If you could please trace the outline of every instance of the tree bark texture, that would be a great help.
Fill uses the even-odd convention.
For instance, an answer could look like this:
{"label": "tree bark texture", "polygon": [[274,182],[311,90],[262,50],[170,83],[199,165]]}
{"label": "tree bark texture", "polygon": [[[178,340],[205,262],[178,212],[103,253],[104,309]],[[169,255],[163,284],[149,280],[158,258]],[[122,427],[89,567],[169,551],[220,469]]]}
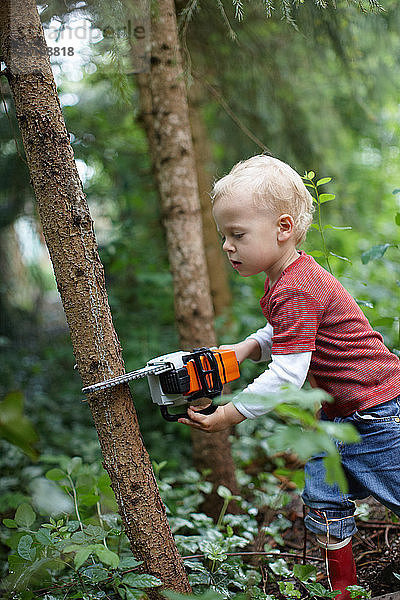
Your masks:
{"label": "tree bark texture", "polygon": [[[195,347],[215,345],[214,315],[203,242],[201,212],[187,99],[187,94],[178,38],[174,0],[158,0],[151,24],[151,74],[138,76],[141,98],[142,118],[146,129],[161,201],[162,216],[166,232],[169,259],[174,285],[175,313],[181,349],[189,350]],[[218,485],[223,484],[235,493],[237,489],[234,466],[231,454],[228,431],[210,434],[193,429],[192,434],[194,464],[199,471],[212,469],[209,479],[214,484],[214,493],[207,499],[205,509],[213,518],[218,516],[222,502],[215,492]]]}
{"label": "tree bark texture", "polygon": [[[124,369],[120,345],[113,326],[105,285],[103,268],[99,257],[90,214],[78,174],[58,98],[35,0],[3,0],[0,6],[0,39],[2,59],[7,68],[6,74],[11,88],[41,222],[67,319],[78,369],[85,385],[122,374]],[[190,589],[181,558],[176,548],[166,517],[165,508],[160,498],[148,454],[143,445],[129,388],[125,385],[91,396],[89,402],[104,458],[104,465],[110,477],[126,532],[135,556],[143,560],[143,570],[162,579],[164,587],[187,593]]]}

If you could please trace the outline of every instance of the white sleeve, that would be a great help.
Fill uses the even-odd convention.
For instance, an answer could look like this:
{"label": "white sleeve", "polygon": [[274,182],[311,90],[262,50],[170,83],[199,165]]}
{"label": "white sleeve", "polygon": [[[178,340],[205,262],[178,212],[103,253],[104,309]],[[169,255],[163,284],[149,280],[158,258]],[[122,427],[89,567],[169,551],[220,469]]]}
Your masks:
{"label": "white sleeve", "polygon": [[273,330],[272,326],[268,323],[267,325],[259,329],[254,333],[248,336],[246,339],[255,339],[258,343],[260,347],[261,351],[261,358],[257,361],[251,361],[254,362],[265,362],[271,358],[272,338],[273,334]]}
{"label": "white sleeve", "polygon": [[285,384],[290,384],[295,386],[300,389],[304,383],[308,373],[312,352],[302,352],[293,354],[281,355],[272,355],[272,360],[265,372],[258,377],[241,392],[233,401],[234,405],[241,414],[247,418],[253,419],[258,417],[268,412],[261,402],[258,406],[250,397],[246,403],[246,395],[248,394],[260,396],[264,394],[276,392]]}

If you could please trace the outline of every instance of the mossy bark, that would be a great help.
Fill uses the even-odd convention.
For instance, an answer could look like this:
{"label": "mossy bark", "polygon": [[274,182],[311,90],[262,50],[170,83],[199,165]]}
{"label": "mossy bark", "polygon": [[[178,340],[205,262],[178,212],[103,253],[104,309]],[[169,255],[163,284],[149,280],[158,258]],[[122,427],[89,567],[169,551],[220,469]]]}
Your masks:
{"label": "mossy bark", "polygon": [[[34,0],[3,0],[0,6],[0,43],[2,59],[7,68],[6,73],[12,93],[40,218],[71,335],[75,357],[84,386],[122,373],[124,369],[120,346],[112,321],[105,285],[103,268],[99,256],[91,218],[76,167],[47,54],[47,50],[42,28]],[[155,480],[148,454],[143,444],[129,388],[126,384],[91,396],[89,402],[104,458],[104,465],[110,476],[124,526],[134,554],[143,561],[143,570],[162,579],[165,588],[187,593],[190,589],[182,561],[175,546]],[[152,592],[152,596],[162,596],[157,592]]]}

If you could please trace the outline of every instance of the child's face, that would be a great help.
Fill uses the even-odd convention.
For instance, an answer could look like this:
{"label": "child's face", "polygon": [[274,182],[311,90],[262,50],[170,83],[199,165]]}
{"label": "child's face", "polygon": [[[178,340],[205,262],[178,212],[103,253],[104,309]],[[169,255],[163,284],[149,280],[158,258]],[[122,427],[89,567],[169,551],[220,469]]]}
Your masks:
{"label": "child's face", "polygon": [[[247,277],[264,271],[271,278],[285,259],[287,252],[287,244],[282,243],[282,230],[281,217],[277,215],[268,215],[266,209],[255,207],[250,196],[245,194],[236,194],[226,198],[222,198],[218,200],[213,209],[213,215],[223,240],[223,247],[233,268],[242,276]],[[294,250],[294,243],[291,243],[291,250]]]}

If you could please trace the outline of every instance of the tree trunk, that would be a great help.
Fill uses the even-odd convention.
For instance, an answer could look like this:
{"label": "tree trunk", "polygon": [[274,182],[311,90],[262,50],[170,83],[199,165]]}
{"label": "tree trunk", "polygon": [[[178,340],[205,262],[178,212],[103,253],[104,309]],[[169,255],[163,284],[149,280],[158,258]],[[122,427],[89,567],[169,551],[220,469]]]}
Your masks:
{"label": "tree trunk", "polygon": [[[7,67],[6,73],[12,92],[42,226],[70,330],[74,352],[79,371],[85,385],[124,373],[120,345],[113,326],[105,286],[103,268],[99,258],[92,221],[76,168],[47,55],[46,43],[34,0],[3,1],[0,6],[0,39],[2,59]],[[143,445],[129,387],[125,385],[91,396],[89,402],[104,457],[104,465],[110,477],[126,532],[134,555],[144,561],[143,570],[161,578],[164,587],[183,592],[191,591],[166,518],[164,506],[160,498],[148,455]]]}
{"label": "tree trunk", "polygon": [[226,259],[222,253],[220,240],[212,214],[212,208],[209,194],[213,185],[212,168],[212,158],[206,129],[201,112],[202,96],[198,83],[194,82],[190,87],[188,95],[190,120],[193,142],[202,219],[204,245],[210,282],[211,293],[214,309],[216,316],[225,315],[229,322],[229,310],[232,299],[227,276]]}
{"label": "tree trunk", "polygon": [[[163,220],[166,231],[169,259],[174,285],[175,313],[181,348],[187,350],[195,347],[215,345],[214,317],[202,233],[201,213],[188,109],[186,88],[179,47],[175,10],[173,0],[159,0],[151,25],[151,70],[149,75],[140,75],[137,80],[140,87],[143,120],[146,128],[161,200]],[[214,492],[207,500],[206,510],[213,518],[218,516],[222,502],[215,492],[217,486],[221,483],[236,493],[237,487],[233,461],[231,455],[228,431],[210,434],[192,430],[194,464],[199,471],[213,470],[208,478],[214,483]]]}

